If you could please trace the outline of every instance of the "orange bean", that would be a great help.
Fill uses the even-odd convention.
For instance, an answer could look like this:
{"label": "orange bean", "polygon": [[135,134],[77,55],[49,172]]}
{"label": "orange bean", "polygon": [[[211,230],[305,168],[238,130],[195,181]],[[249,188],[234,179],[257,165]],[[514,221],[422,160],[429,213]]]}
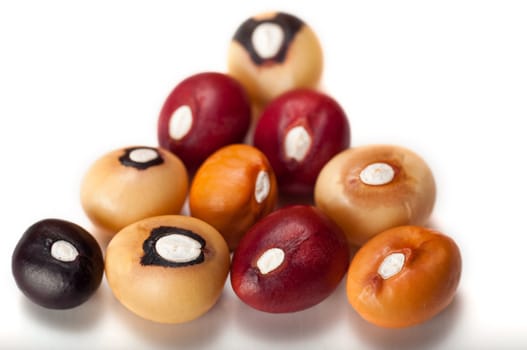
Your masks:
{"label": "orange bean", "polygon": [[207,222],[216,228],[225,238],[231,250],[236,248],[241,238],[245,233],[256,221],[272,211],[276,205],[278,193],[275,175],[265,155],[253,146],[238,144],[223,147],[209,157],[198,170],[191,185],[189,199],[190,214]]}

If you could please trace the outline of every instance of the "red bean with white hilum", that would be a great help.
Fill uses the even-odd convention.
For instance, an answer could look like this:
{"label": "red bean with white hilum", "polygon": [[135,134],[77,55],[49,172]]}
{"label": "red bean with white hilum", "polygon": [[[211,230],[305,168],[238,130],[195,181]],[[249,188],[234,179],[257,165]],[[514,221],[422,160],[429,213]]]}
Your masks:
{"label": "red bean with white hilum", "polygon": [[270,214],[255,224],[242,239],[234,254],[231,269],[231,283],[234,291],[243,302],[256,309],[272,313],[284,313],[300,311],[311,307],[323,301],[334,291],[346,273],[350,258],[348,246],[343,232],[317,208],[305,205],[296,205],[280,209]]}
{"label": "red bean with white hilum", "polygon": [[160,113],[158,124],[158,135],[159,145],[177,155],[191,172],[197,169],[206,158],[218,149],[229,144],[242,142],[247,134],[251,119],[251,107],[249,98],[246,91],[238,81],[226,74],[214,72],[206,72],[190,76],[179,83],[167,97]]}
{"label": "red bean with white hilum", "polygon": [[263,111],[256,127],[254,137],[254,145],[262,151],[268,158],[278,179],[279,187],[282,193],[293,195],[308,195],[312,194],[316,179],[323,166],[336,154],[349,147],[350,143],[350,127],[346,114],[339,104],[332,97],[314,90],[302,89],[287,92],[271,102]]}

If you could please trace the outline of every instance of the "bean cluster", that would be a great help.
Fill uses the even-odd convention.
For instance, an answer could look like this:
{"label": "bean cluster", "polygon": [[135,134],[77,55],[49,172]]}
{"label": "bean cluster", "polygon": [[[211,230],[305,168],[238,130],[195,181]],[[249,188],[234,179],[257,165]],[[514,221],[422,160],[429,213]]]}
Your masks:
{"label": "bean cluster", "polygon": [[[64,309],[81,305],[98,289],[104,272],[115,297],[132,312],[148,320],[164,323],[183,323],[204,315],[219,299],[228,275],[233,289],[242,302],[261,311],[275,313],[296,312],[314,306],[329,296],[347,274],[347,300],[366,321],[384,327],[405,327],[424,322],[445,309],[453,300],[461,275],[461,255],[454,240],[425,226],[435,204],[436,188],[431,169],[421,157],[409,149],[394,145],[366,145],[352,148],[349,118],[336,100],[317,89],[322,74],[323,58],[320,42],[311,28],[302,20],[288,13],[264,13],[248,19],[237,28],[228,49],[228,73],[205,72],[186,77],[169,93],[161,109],[157,126],[158,146],[131,145],[106,153],[89,168],[81,184],[81,203],[89,219],[111,237],[104,260],[100,246],[86,230],[65,220],[45,219],[31,226],[24,234],[13,252],[12,269],[17,285],[27,297],[42,307]],[[187,200],[189,215],[180,215]]]}

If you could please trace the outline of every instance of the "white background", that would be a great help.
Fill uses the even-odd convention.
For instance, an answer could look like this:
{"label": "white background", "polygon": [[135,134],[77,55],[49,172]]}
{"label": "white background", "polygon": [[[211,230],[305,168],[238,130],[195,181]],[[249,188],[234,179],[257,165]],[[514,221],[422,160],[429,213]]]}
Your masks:
{"label": "white background", "polygon": [[[287,348],[302,349],[438,348],[442,349],[527,348],[526,219],[527,207],[525,119],[527,114],[527,3],[520,1],[366,1],[362,2],[302,1],[205,1],[0,1],[0,111],[2,236],[0,270],[0,349],[174,349],[178,348],[241,349]],[[227,46],[237,26],[250,15],[276,9],[291,12],[309,22],[323,43],[325,58],[323,89],[339,101],[350,117],[353,144],[394,143],[413,149],[427,160],[437,177],[438,197],[431,224],[456,239],[463,253],[463,275],[456,299],[446,311],[423,325],[402,330],[384,330],[364,323],[347,304],[343,283],[331,297],[312,309],[289,315],[269,315],[249,309],[236,298],[227,282],[224,294],[212,311],[194,322],[177,326],[158,325],[141,319],[126,311],[113,297],[105,281],[89,302],[71,311],[48,311],[32,304],[18,291],[11,274],[11,255],[18,238],[34,221],[56,216],[92,229],[79,204],[79,184],[86,169],[97,157],[113,149],[136,144],[157,145],[156,131],[157,115],[167,94],[181,79],[200,71],[225,71]]]}

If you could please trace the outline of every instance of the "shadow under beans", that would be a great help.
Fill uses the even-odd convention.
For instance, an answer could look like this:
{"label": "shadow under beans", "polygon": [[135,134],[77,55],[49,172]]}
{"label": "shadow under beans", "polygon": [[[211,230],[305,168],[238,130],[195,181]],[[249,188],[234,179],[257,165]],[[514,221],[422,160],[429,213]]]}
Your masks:
{"label": "shadow under beans", "polygon": [[74,308],[61,310],[49,309],[40,306],[32,302],[25,297],[21,297],[22,309],[38,322],[48,327],[66,330],[70,332],[86,332],[93,328],[102,317],[105,308],[102,305],[104,297],[99,289],[88,301]]}
{"label": "shadow under beans", "polygon": [[345,308],[341,306],[346,305],[345,284],[343,280],[332,294],[322,302],[312,307],[302,311],[291,313],[277,314],[264,312],[251,308],[239,300],[234,315],[239,328],[255,337],[267,341],[272,340],[278,342],[283,342],[299,340],[306,341],[307,339],[316,337],[326,330],[331,329],[340,320],[345,317]]}
{"label": "shadow under beans", "polygon": [[451,304],[439,314],[433,318],[419,325],[400,329],[391,329],[376,326],[365,321],[350,307],[348,316],[351,327],[359,338],[370,346],[380,349],[404,349],[406,350],[431,348],[439,345],[455,327],[462,311],[462,296],[457,294]]}
{"label": "shadow under beans", "polygon": [[177,324],[166,324],[158,323],[144,319],[136,315],[127,309],[115,299],[111,302],[109,306],[111,310],[123,324],[132,329],[133,333],[140,337],[153,346],[151,347],[174,349],[180,347],[189,348],[199,348],[206,347],[214,342],[219,333],[228,325],[226,324],[224,294],[217,303],[206,313],[200,317],[187,323]]}

